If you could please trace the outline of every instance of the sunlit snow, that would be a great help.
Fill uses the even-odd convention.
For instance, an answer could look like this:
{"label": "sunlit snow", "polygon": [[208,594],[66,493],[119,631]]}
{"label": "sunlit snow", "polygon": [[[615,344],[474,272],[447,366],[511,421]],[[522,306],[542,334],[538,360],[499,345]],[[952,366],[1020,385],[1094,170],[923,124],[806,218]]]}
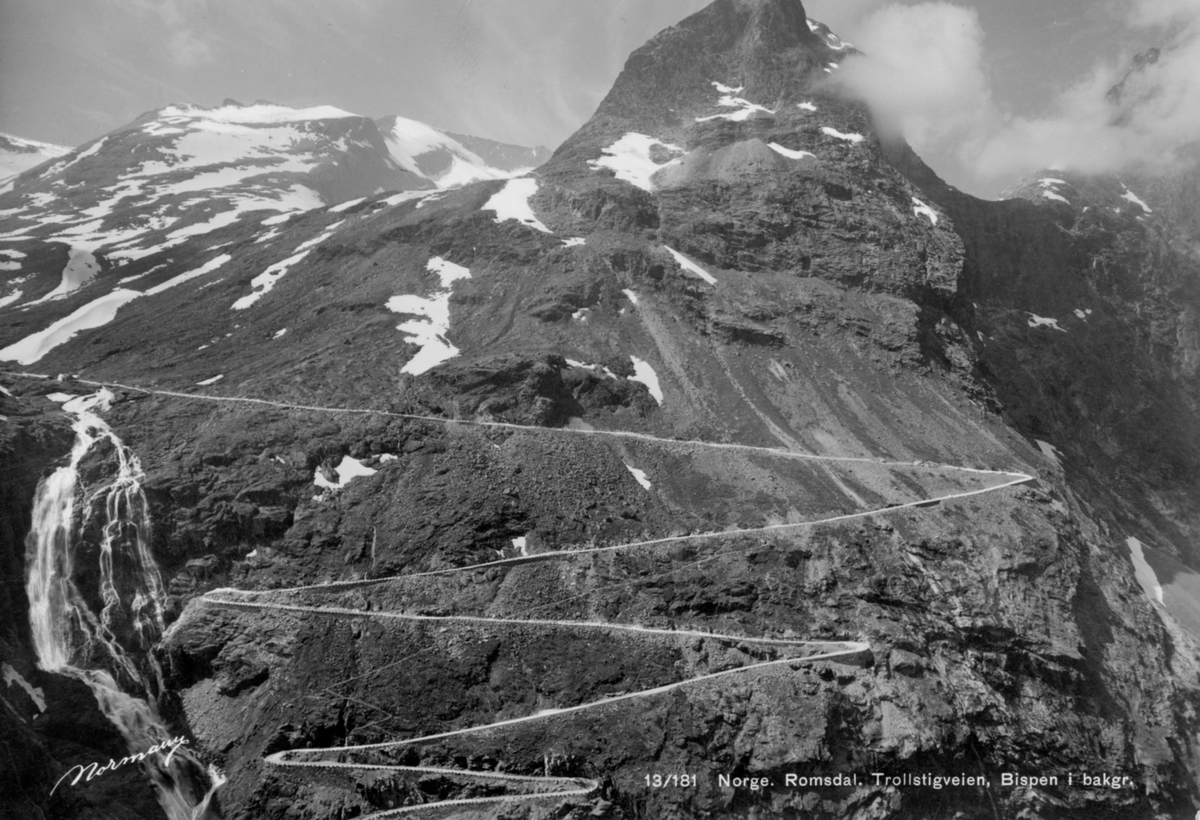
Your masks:
{"label": "sunlit snow", "polygon": [[209,386],[214,384],[218,382],[224,378],[223,373],[205,380],[200,381],[195,384],[198,386]]}
{"label": "sunlit snow", "polygon": [[538,186],[537,180],[532,178],[520,178],[508,181],[505,186],[485,203],[482,209],[495,211],[497,215],[495,221],[501,223],[507,220],[515,220],[545,233],[552,233],[535,215],[528,201],[537,192]]}
{"label": "sunlit snow", "polygon": [[808,102],[804,102],[802,103],[798,103],[797,106],[802,109],[811,112],[816,112],[817,108],[814,103]]}
{"label": "sunlit snow", "polygon": [[288,332],[288,328],[283,328],[278,331],[273,335],[272,339],[277,339],[281,338]]}
{"label": "sunlit snow", "polygon": [[816,158],[816,156],[810,152],[799,150],[788,149],[774,142],[767,144],[773,150],[781,155],[790,159],[797,160],[805,158]]}
{"label": "sunlit snow", "polygon": [[1145,212],[1147,214],[1152,214],[1153,212],[1151,208],[1131,191],[1127,188],[1125,188],[1125,193],[1122,198],[1141,207]]}
{"label": "sunlit snow", "polygon": [[154,295],[193,279],[207,274],[222,266],[233,258],[228,254],[222,254],[196,269],[176,276],[164,282],[145,291],[145,295]]}
{"label": "sunlit snow", "polygon": [[628,379],[634,381],[645,384],[651,395],[660,406],[663,404],[664,396],[657,373],[649,363],[635,356],[630,357],[636,373]]}
{"label": "sunlit snow", "polygon": [[197,119],[210,120],[215,122],[260,124],[275,123],[286,123],[319,119],[335,119],[357,116],[349,112],[329,105],[300,109],[296,109],[284,106],[261,103],[247,106],[231,105],[209,109],[188,105],[167,107],[160,111],[160,119],[169,122],[171,118]]}
{"label": "sunlit snow", "polygon": [[1029,313],[1028,327],[1049,327],[1062,332],[1068,332],[1058,325],[1058,320],[1054,318],[1050,318],[1042,317],[1032,313]]}
{"label": "sunlit snow", "polygon": [[404,341],[421,347],[417,354],[403,366],[402,372],[414,375],[421,375],[438,365],[458,355],[459,351],[446,337],[450,323],[450,297],[453,283],[459,279],[470,278],[470,269],[449,262],[439,257],[435,257],[427,264],[427,270],[439,274],[442,289],[427,298],[413,295],[400,295],[392,297],[387,303],[388,309],[396,313],[411,314],[426,318],[406,321],[397,326],[397,330],[410,334]]}
{"label": "sunlit snow", "polygon": [[1130,551],[1131,560],[1135,568],[1135,578],[1149,599],[1161,606],[1165,606],[1164,599],[1164,591],[1154,570],[1150,565],[1145,556],[1143,545],[1137,538],[1128,537],[1126,543]]}
{"label": "sunlit snow", "polygon": [[682,254],[667,246],[663,246],[674,258],[681,267],[697,275],[709,284],[716,285],[718,280],[698,265],[690,260]]}
{"label": "sunlit snow", "polygon": [[244,310],[255,304],[263,296],[270,292],[284,275],[296,264],[304,259],[311,251],[313,247],[329,238],[344,221],[340,221],[329,226],[318,236],[302,243],[295,249],[293,255],[270,266],[250,282],[253,292],[233,302],[232,308],[236,310]]}
{"label": "sunlit snow", "polygon": [[377,474],[378,470],[365,466],[362,462],[347,455],[343,457],[341,461],[335,469],[338,476],[338,481],[334,482],[327,479],[319,466],[314,472],[314,482],[317,486],[328,489],[343,489],[355,478],[371,476]]}
{"label": "sunlit snow", "polygon": [[938,216],[934,210],[920,199],[912,197],[914,215],[923,215],[928,217],[933,225],[938,225]]}
{"label": "sunlit snow", "polygon": [[68,341],[81,331],[102,326],[113,320],[120,307],[143,294],[125,289],[117,289],[104,296],[92,301],[52,324],[47,328],[0,350],[0,360],[14,360],[23,365],[31,364],[39,360],[54,348]]}
{"label": "sunlit snow", "polygon": [[588,163],[594,169],[606,168],[612,170],[617,178],[628,182],[646,191],[654,191],[652,176],[663,169],[680,163],[679,157],[661,165],[656,164],[650,157],[650,149],[656,145],[661,145],[669,151],[682,152],[681,148],[661,141],[647,135],[629,132],[616,142],[603,150],[606,156]]}
{"label": "sunlit snow", "polygon": [[12,293],[0,298],[0,309],[10,304],[12,304],[20,300],[23,296],[23,292],[20,288],[12,292]]}
{"label": "sunlit snow", "polygon": [[639,304],[639,300],[637,294],[633,290],[629,289],[624,289],[622,292],[625,294],[632,304],[637,305]]}
{"label": "sunlit snow", "polygon": [[286,274],[291,267],[302,260],[308,255],[309,251],[304,251],[287,258],[270,266],[251,281],[253,292],[235,301],[231,308],[237,310],[244,310],[256,303],[261,297],[272,290],[277,282]]}
{"label": "sunlit snow", "polygon": [[328,209],[330,213],[341,213],[365,201],[366,197],[362,197],[350,200],[331,207]]}
{"label": "sunlit snow", "polygon": [[565,247],[576,247],[586,245],[586,239],[582,237],[573,237],[568,239],[562,240]]}
{"label": "sunlit snow", "polygon": [[73,247],[68,261],[61,274],[61,282],[57,288],[31,304],[37,304],[69,294],[78,289],[94,278],[99,271],[99,263],[90,250],[80,247]]}
{"label": "sunlit snow", "polygon": [[823,133],[829,136],[856,144],[863,142],[865,138],[863,135],[856,133],[843,133],[831,127],[826,126],[821,129]]}
{"label": "sunlit snow", "polygon": [[637,468],[635,468],[628,464],[625,464],[627,470],[632,474],[635,479],[644,489],[649,490],[652,488],[652,484],[648,479],[646,472]]}

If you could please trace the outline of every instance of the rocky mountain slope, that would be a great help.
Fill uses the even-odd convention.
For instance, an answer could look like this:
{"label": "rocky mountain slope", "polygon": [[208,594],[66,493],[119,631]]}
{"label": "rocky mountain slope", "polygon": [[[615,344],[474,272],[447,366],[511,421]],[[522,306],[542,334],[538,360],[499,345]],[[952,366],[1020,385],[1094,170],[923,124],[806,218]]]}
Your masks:
{"label": "rocky mountain slope", "polygon": [[[1126,542],[1130,537],[1192,562],[1190,314],[1165,309],[1195,281],[1173,234],[1138,218],[1140,206],[1097,181],[1086,215],[1051,198],[984,204],[946,188],[904,147],[880,142],[864,107],[833,94],[824,81],[853,50],[791,0],[720,0],[636,50],[595,116],[532,175],[434,191],[432,178],[478,145],[439,143],[436,162],[413,164],[428,188],[316,207],[270,225],[247,219],[67,283],[62,248],[29,233],[6,237],[0,247],[47,299],[0,308],[13,499],[0,544],[9,566],[21,565],[35,479],[72,445],[65,399],[109,386],[113,404],[103,418],[140,461],[169,628],[154,654],[164,671],[163,719],[226,778],[209,815],[236,818],[350,817],[452,800],[429,817],[1174,818],[1196,811],[1196,637],[1142,591]],[[0,648],[23,681],[45,693],[45,712],[8,684],[5,717],[27,760],[10,805],[56,817],[153,816],[94,789],[138,789],[106,777],[46,795],[58,771],[112,746],[97,732],[80,751],[41,723],[78,708],[34,662],[31,638],[18,625]],[[112,473],[117,455],[100,447],[80,464],[84,483]],[[4,602],[12,624],[29,622],[19,590]],[[1028,189],[1079,198],[1070,181],[1041,185]],[[94,536],[82,520],[81,555],[95,560]],[[979,779],[934,787],[931,776]]]}

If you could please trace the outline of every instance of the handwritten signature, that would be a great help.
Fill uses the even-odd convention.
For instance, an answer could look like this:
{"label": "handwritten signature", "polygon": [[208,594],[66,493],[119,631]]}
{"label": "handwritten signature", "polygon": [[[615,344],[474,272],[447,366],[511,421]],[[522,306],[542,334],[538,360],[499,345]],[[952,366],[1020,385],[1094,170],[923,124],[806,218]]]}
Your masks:
{"label": "handwritten signature", "polygon": [[68,770],[56,783],[51,792],[52,796],[61,783],[74,774],[74,778],[69,785],[74,785],[84,778],[89,781],[99,776],[115,770],[131,762],[141,762],[150,755],[168,750],[163,765],[168,767],[173,756],[180,746],[184,745],[189,741],[183,736],[164,741],[151,747],[145,751],[126,756],[117,761],[110,758],[107,764],[101,765],[95,762],[85,765],[77,765]]}

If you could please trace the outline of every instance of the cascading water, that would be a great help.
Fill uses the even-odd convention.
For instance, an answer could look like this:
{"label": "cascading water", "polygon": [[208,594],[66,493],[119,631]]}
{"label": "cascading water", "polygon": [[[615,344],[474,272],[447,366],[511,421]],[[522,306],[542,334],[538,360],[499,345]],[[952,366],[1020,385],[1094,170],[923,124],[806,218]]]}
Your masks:
{"label": "cascading water", "polygon": [[[169,820],[208,820],[219,817],[212,798],[222,779],[216,770],[209,771],[185,749],[174,742],[154,703],[162,688],[162,675],[151,651],[164,629],[162,605],[165,596],[160,574],[149,548],[149,516],[141,484],[144,475],[138,460],[96,412],[107,409],[115,396],[105,389],[95,394],[68,399],[62,407],[74,417],[76,440],[68,463],[40,482],[35,499],[27,560],[31,628],[41,669],[75,678],[89,686],[104,714],[115,725],[157,789],[159,799]],[[110,445],[117,464],[116,474],[89,491],[81,480],[80,467],[86,455],[103,442]],[[80,532],[99,523],[98,580],[88,583],[80,560],[85,548]]]}

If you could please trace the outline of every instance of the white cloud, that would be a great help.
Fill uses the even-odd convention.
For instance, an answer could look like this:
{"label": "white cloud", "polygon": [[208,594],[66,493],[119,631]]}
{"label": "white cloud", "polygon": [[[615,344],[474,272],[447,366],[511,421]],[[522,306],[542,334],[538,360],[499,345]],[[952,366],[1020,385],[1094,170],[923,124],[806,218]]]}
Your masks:
{"label": "white cloud", "polygon": [[1032,170],[1049,167],[1095,172],[1141,168],[1164,170],[1179,161],[1177,149],[1200,136],[1200,37],[1196,36],[1200,7],[1194,0],[1128,0],[1122,8],[1123,20],[1129,29],[1145,29],[1137,39],[1163,43],[1162,60],[1145,65],[1131,76],[1117,105],[1105,97],[1126,75],[1134,55],[1125,53],[1116,64],[1097,63],[1086,76],[1061,92],[1044,114],[1014,116],[997,104],[986,69],[984,32],[976,12],[943,1],[904,6],[894,3],[871,14],[860,25],[852,39],[867,56],[843,61],[840,81],[869,102],[882,128],[900,133],[926,159],[940,158],[961,178],[979,188],[996,190]]}
{"label": "white cloud", "polygon": [[211,44],[188,19],[193,15],[208,15],[208,0],[107,0],[114,6],[132,13],[161,27],[159,31],[149,30],[148,35],[152,37],[161,34],[164,47],[171,60],[179,66],[193,66],[213,61],[213,53]]}

